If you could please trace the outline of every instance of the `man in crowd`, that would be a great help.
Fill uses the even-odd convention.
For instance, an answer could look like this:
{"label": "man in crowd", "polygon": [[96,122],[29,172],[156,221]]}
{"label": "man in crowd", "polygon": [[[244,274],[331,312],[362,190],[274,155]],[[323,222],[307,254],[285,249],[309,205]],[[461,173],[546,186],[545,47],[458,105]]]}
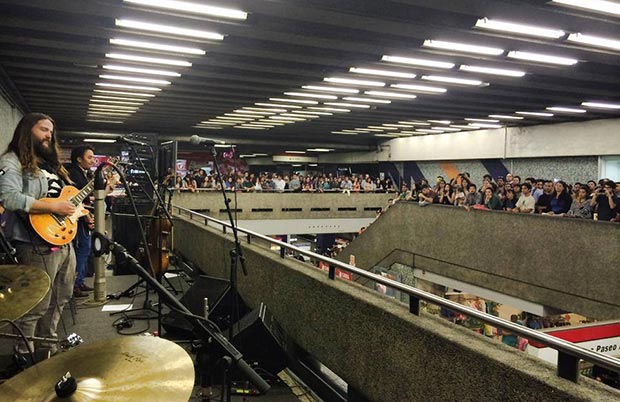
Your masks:
{"label": "man in crowd", "polygon": [[596,208],[595,210],[598,215],[598,219],[602,221],[609,221],[615,218],[620,201],[620,199],[615,195],[613,190],[616,184],[611,181],[604,181],[602,188],[597,189],[591,199],[590,204],[593,209]]}
{"label": "man in crowd", "polygon": [[[20,264],[32,266],[47,273],[51,280],[51,289],[38,304],[16,322],[27,337],[57,338],[56,330],[64,307],[71,297],[74,283],[76,260],[71,243],[61,246],[52,246],[39,237],[29,223],[28,214],[54,214],[61,217],[72,215],[77,209],[72,202],[63,200],[44,202],[41,198],[57,198],[65,184],[69,182],[69,176],[59,159],[59,148],[56,136],[55,124],[51,117],[40,113],[29,113],[23,117],[17,126],[7,150],[0,158],[0,166],[6,173],[0,177],[0,196],[7,211],[5,233],[17,252],[17,257]],[[46,355],[54,354],[57,350],[57,344],[41,342],[34,351]],[[20,342],[16,347],[18,355],[29,353],[25,343]],[[30,341],[30,348],[35,346]]]}
{"label": "man in crowd", "polygon": [[553,195],[552,194],[554,189],[554,185],[552,181],[548,180],[544,180],[543,185],[543,193],[538,197],[538,201],[536,203],[536,213],[545,213],[551,211],[551,203]]}
{"label": "man in crowd", "polygon": [[535,209],[535,202],[533,197],[531,194],[532,185],[528,183],[523,183],[521,186],[521,195],[518,200],[514,209],[512,209],[512,212],[519,213],[534,213]]}
{"label": "man in crowd", "polygon": [[[78,222],[77,233],[73,241],[76,257],[76,277],[73,294],[77,298],[82,298],[89,297],[87,293],[95,289],[86,285],[85,280],[89,255],[91,250],[91,232],[94,228],[94,221],[92,215],[90,214],[80,218]],[[91,168],[94,164],[94,147],[87,145],[82,145],[74,148],[71,153],[71,163],[65,165],[71,180],[76,188],[81,189],[87,185],[92,176]],[[88,196],[84,201],[84,205],[89,205],[93,202]]]}

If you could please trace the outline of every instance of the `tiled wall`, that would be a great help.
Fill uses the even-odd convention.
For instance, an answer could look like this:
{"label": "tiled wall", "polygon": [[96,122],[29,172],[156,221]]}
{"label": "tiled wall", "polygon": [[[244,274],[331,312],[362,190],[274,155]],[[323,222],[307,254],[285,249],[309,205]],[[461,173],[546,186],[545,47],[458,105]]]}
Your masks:
{"label": "tiled wall", "polygon": [[585,156],[581,157],[538,158],[505,160],[504,163],[510,172],[522,177],[531,176],[536,178],[557,179],[563,180],[569,183],[573,183],[577,181],[582,182],[589,180],[598,180],[599,176],[598,168],[598,157],[594,156]]}

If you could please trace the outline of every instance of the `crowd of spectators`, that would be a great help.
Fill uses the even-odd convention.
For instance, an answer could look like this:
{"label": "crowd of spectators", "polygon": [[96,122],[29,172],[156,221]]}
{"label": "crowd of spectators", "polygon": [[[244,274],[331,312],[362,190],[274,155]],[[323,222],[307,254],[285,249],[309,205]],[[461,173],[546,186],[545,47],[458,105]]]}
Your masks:
{"label": "crowd of spectators", "polygon": [[421,205],[436,204],[457,206],[478,209],[501,210],[514,213],[533,213],[605,221],[620,222],[620,182],[616,183],[608,179],[602,179],[597,182],[593,180],[583,183],[578,182],[569,184],[561,180],[537,179],[529,177],[522,181],[520,177],[509,174],[505,177],[498,177],[494,179],[489,175],[484,176],[480,188],[475,184],[466,172],[447,182],[442,176],[438,176],[433,186],[425,179],[411,186],[403,185],[396,201],[418,201]]}
{"label": "crowd of spectators", "polygon": [[[354,192],[398,192],[390,178],[381,179],[372,177],[368,174],[350,175],[320,174],[307,176],[295,174],[289,176],[276,173],[265,173],[257,174],[246,172],[228,172],[222,175],[225,190],[233,191],[260,192],[341,192],[349,193]],[[204,169],[196,169],[183,177],[179,175],[170,175],[164,180],[163,184],[176,190],[194,192],[198,190],[220,190],[221,188],[215,174],[208,174]]]}

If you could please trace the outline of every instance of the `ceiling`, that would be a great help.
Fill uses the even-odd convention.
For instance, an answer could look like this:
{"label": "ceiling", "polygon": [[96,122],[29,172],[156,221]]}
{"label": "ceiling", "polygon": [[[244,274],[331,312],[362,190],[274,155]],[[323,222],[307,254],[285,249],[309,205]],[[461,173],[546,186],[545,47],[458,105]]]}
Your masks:
{"label": "ceiling", "polygon": [[[504,117],[482,124],[528,125],[618,117],[620,110],[581,106],[582,102],[620,102],[620,50],[570,41],[568,35],[575,32],[620,41],[620,16],[561,5],[550,1],[422,0],[268,0],[198,1],[191,2],[240,10],[248,14],[245,19],[232,19],[139,4],[126,0],[0,0],[0,81],[22,110],[43,111],[53,116],[65,137],[97,136],[93,133],[154,133],[163,138],[189,138],[192,134],[223,139],[240,147],[242,152],[280,152],[291,149],[325,148],[343,151],[371,149],[391,136],[423,135],[460,129],[427,120],[448,120],[459,127],[482,122],[463,119],[491,119],[489,115],[522,117],[521,121]],[[565,35],[554,39],[474,27],[481,18],[545,27],[564,31]],[[426,40],[457,42],[500,49],[501,55],[484,55],[422,46]],[[193,55],[110,43],[110,38],[180,46],[203,50],[207,53]],[[560,65],[509,58],[508,51],[524,51],[575,59],[576,65]],[[107,53],[190,61],[191,66],[173,66],[107,58]],[[450,69],[382,61],[383,55],[416,58],[454,64]],[[522,78],[461,70],[463,65],[524,71]],[[174,26],[171,34],[118,25],[117,20]],[[351,67],[383,70],[408,74],[399,78],[350,72]],[[428,75],[483,81],[474,86],[430,81]],[[181,35],[184,28],[222,34],[223,38],[199,39]],[[347,84],[324,82],[324,78],[345,78],[384,83],[382,88],[364,83]],[[129,67],[164,70],[181,76],[148,75],[125,70]],[[446,89],[441,93],[396,88],[392,84],[420,85]],[[170,82],[142,83],[98,77],[102,75],[156,79]],[[357,95],[301,88],[310,85],[356,90]],[[413,100],[366,94],[367,90],[418,96]],[[156,87],[159,91],[113,88],[100,83]],[[582,108],[586,113],[547,111],[547,107]],[[274,98],[316,101],[314,105],[268,100]],[[325,94],[338,99],[323,99],[284,93]],[[518,111],[554,113],[551,117],[514,114]],[[154,94],[150,97],[102,92],[99,90]],[[342,98],[368,98],[392,103],[372,103]],[[225,116],[245,107],[277,110],[243,109],[242,117]],[[259,105],[255,103],[286,104],[287,108]],[[339,108],[350,112],[310,108]],[[332,113],[308,117],[309,112]],[[306,120],[294,120],[306,112]],[[94,113],[89,116],[89,103]]]}

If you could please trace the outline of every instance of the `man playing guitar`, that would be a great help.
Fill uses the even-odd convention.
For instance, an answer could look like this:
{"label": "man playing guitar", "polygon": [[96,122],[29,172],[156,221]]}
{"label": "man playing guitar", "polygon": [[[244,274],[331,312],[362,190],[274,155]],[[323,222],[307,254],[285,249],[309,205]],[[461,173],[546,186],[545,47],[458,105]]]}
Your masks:
{"label": "man playing guitar", "polygon": [[[17,321],[17,324],[28,337],[58,338],[56,331],[64,307],[72,295],[75,273],[76,259],[71,243],[59,246],[53,246],[40,238],[29,223],[27,214],[50,214],[62,218],[72,215],[76,212],[76,204],[66,200],[54,201],[66,183],[70,182],[67,171],[60,162],[55,123],[50,116],[40,113],[29,113],[23,117],[15,129],[13,137],[7,149],[0,158],[0,168],[6,172],[0,176],[0,197],[6,210],[6,221],[5,234],[17,252],[17,258],[20,263],[36,267],[47,272],[51,280],[52,288],[39,304]],[[57,344],[40,343],[35,351],[52,354],[56,352]],[[18,353],[25,354],[29,351],[23,343],[19,343],[16,348]],[[41,201],[44,197],[53,199],[49,202]]]}

